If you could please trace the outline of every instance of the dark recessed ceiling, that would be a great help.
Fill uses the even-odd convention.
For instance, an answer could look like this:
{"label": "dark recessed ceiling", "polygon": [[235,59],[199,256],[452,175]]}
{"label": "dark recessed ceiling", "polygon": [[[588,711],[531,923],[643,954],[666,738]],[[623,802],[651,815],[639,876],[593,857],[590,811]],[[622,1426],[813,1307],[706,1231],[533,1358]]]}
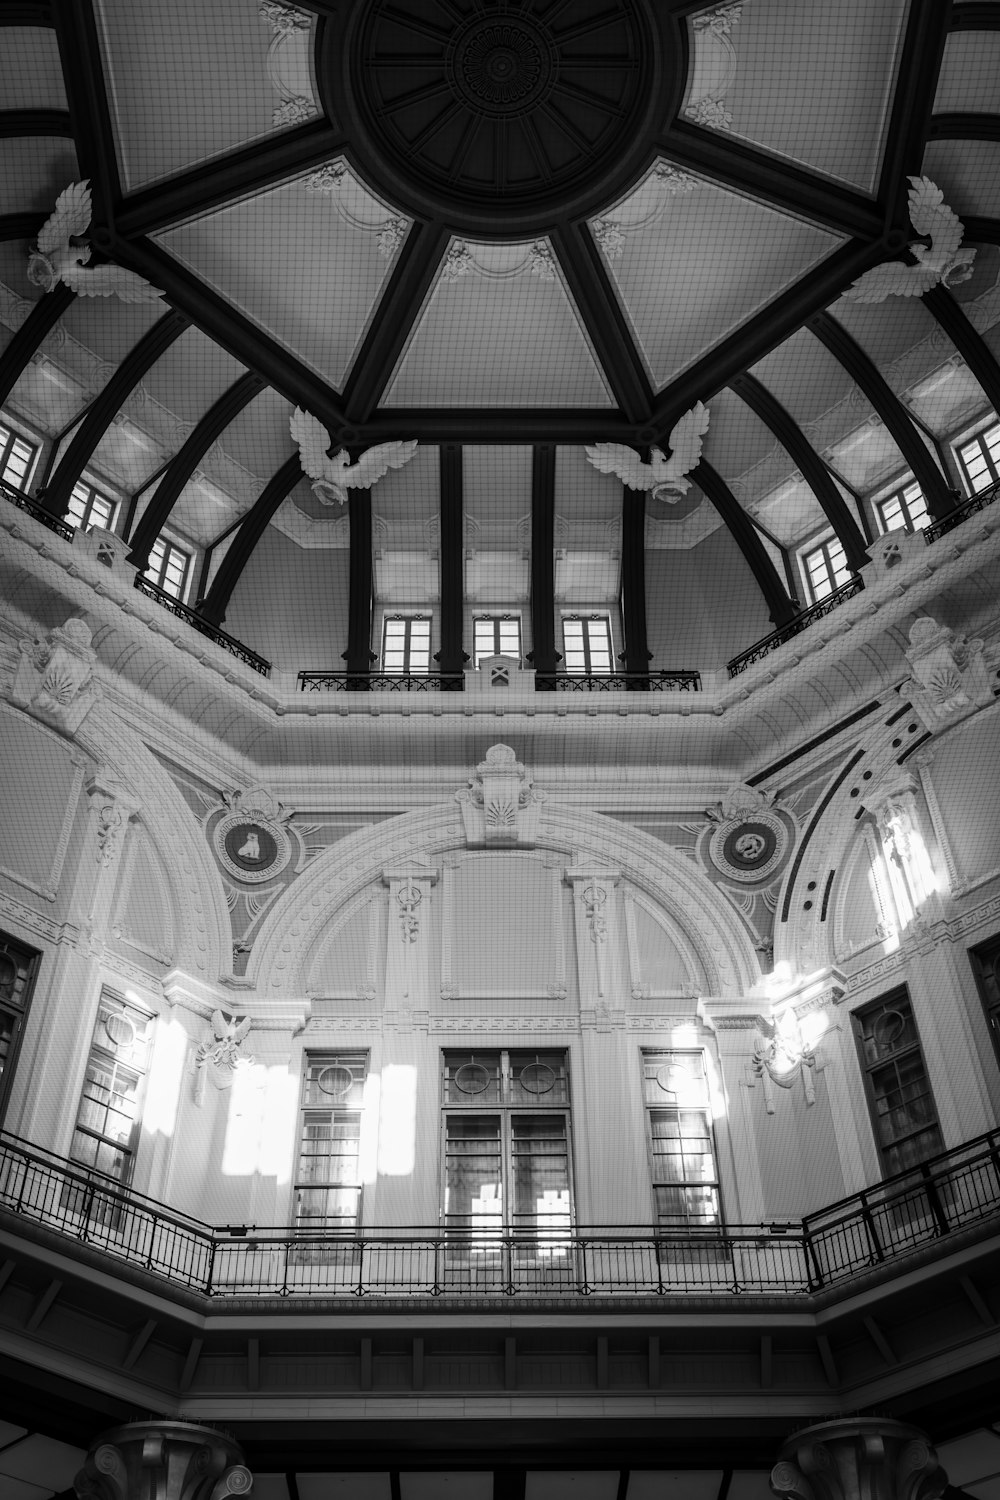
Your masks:
{"label": "dark recessed ceiling", "polygon": [[346,132],[365,177],[415,216],[442,218],[458,231],[490,238],[522,238],[545,231],[562,218],[597,212],[628,186],[652,155],[653,144],[680,102],[685,48],[679,27],[674,27],[675,44],[664,46],[645,0],[559,0],[535,9],[460,0],[361,0],[321,24],[318,40],[318,70],[328,115]]}

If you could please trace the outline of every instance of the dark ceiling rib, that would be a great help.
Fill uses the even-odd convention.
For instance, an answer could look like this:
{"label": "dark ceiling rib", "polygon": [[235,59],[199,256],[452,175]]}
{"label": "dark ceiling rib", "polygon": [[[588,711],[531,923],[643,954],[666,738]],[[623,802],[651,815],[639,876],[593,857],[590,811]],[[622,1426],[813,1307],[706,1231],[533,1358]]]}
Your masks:
{"label": "dark ceiling rib", "polygon": [[633,490],[623,484],[622,491],[621,561],[621,610],[625,650],[618,655],[627,673],[648,675],[651,654],[648,648],[648,631],[646,593],[645,521],[646,517],[646,492]]}
{"label": "dark ceiling rib", "polygon": [[31,359],[74,299],[75,294],[61,283],[37,301],[26,319],[0,355],[0,407],[4,404]]}
{"label": "dark ceiling rib", "polygon": [[411,228],[401,248],[387,286],[379,301],[369,330],[355,359],[343,393],[345,420],[349,427],[359,426],[368,420],[388,384],[440,264],[450,237],[447,227],[439,223],[417,224]]}
{"label": "dark ceiling rib", "polygon": [[555,626],[555,482],[556,450],[553,444],[535,444],[532,453],[531,509],[531,613],[533,649],[528,658],[538,674],[554,674],[561,656],[556,649]]}
{"label": "dark ceiling rib", "polygon": [[264,380],[295,404],[307,408],[330,428],[339,429],[344,422],[343,411],[333,389],[204,283],[147,240],[127,241],[118,237],[108,241],[113,258],[141,275],[165,292],[170,302],[184,312],[190,320],[242,364],[259,373]]}
{"label": "dark ceiling rib", "polygon": [[660,142],[661,153],[680,166],[763,202],[786,214],[808,218],[844,235],[866,239],[879,238],[885,226],[882,213],[869,197],[814,174],[788,161],[779,161],[737,139],[715,134],[676,118]]}
{"label": "dark ceiling rib", "polygon": [[950,22],[951,6],[943,0],[930,0],[910,7],[888,127],[877,196],[886,209],[889,225],[910,233],[907,198],[909,188],[907,176],[920,173],[938,79]]}
{"label": "dark ceiling rib", "polygon": [[1000,116],[991,113],[954,111],[937,114],[930,119],[929,139],[948,139],[994,141],[1000,140]]}
{"label": "dark ceiling rib", "polygon": [[972,215],[963,215],[963,221],[965,228],[965,243],[1000,244],[1000,218]]}
{"label": "dark ceiling rib", "polygon": [[649,441],[648,435],[640,437],[638,427],[627,422],[614,409],[536,409],[452,408],[445,411],[430,409],[393,407],[380,409],[358,430],[354,441],[363,446],[400,437],[414,437],[424,443],[508,443],[528,445],[546,442],[577,445],[599,441],[625,442],[637,447]]}
{"label": "dark ceiling rib", "polygon": [[639,425],[648,422],[652,407],[652,391],[648,377],[596,245],[585,225],[562,225],[552,232],[552,244],[570,292],[618,407],[629,421]]}
{"label": "dark ceiling rib", "polygon": [[104,83],[104,63],[91,0],[61,0],[53,8],[53,17],[81,177],[89,180],[94,196],[95,220],[99,223],[103,217],[112,216],[121,197],[121,182],[118,168],[113,126]]}
{"label": "dark ceiling rib", "polygon": [[0,243],[23,239],[34,240],[48,216],[45,212],[26,212],[0,215]]}
{"label": "dark ceiling rib", "polygon": [[848,567],[855,571],[869,562],[864,536],[824,463],[792,416],[767,387],[753,375],[745,372],[731,380],[731,388],[764,423],[786,450],[810,487],[843,547]]}
{"label": "dark ceiling rib", "polygon": [[49,484],[38,495],[48,510],[59,516],[65,515],[71,493],[114,417],[137,384],[150,368],[189,325],[188,319],[180,311],[172,309],[159,319],[136,344],[92,403],[67,448]]}
{"label": "dark ceiling rib", "polygon": [[973,30],[984,31],[1000,29],[1000,4],[995,0],[988,0],[988,4],[981,0],[973,0],[973,3],[963,3],[963,0],[953,0],[952,11],[950,19],[950,31]]}
{"label": "dark ceiling rib", "polygon": [[205,597],[198,606],[200,615],[216,626],[222,625],[234,590],[253,552],[278,508],[303,476],[299,456],[296,452],[278,469],[265,486],[257,500],[241,521],[237,532]]}
{"label": "dark ceiling rib", "polygon": [[646,441],[666,437],[677,420],[697,399],[707,400],[732,381],[736,375],[758,361],[802,326],[812,316],[838,297],[859,275],[885,259],[886,251],[879,242],[867,243],[853,241],[832,254],[791,289],[775,299],[665,387],[655,401],[653,419],[656,435]]}
{"label": "dark ceiling rib", "polygon": [[69,111],[54,109],[22,109],[18,110],[0,110],[0,138],[22,137],[70,137],[73,133]]}
{"label": "dark ceiling rib", "polygon": [[1000,365],[989,346],[968,318],[952,294],[944,286],[938,286],[924,294],[922,300],[962,357],[981,387],[994,411],[1000,412]]}
{"label": "dark ceiling rib", "polygon": [[44,0],[6,0],[0,8],[0,27],[53,27],[52,6]]}
{"label": "dark ceiling rib", "polygon": [[342,152],[344,139],[324,118],[309,122],[243,148],[131,194],[125,200],[115,219],[117,232],[128,237],[158,231],[178,221],[190,219],[239,198],[250,189],[259,190],[326,162]]}
{"label": "dark ceiling rib", "polygon": [[706,460],[702,459],[689,475],[714,507],[733,536],[761,589],[772,621],[777,629],[788,623],[798,611],[798,603],[790,598],[751,518],[740,504],[724,479]]}
{"label": "dark ceiling rib", "polygon": [[464,569],[465,547],[463,503],[463,450],[459,444],[447,444],[441,446],[439,458],[439,549],[440,613],[440,648],[435,658],[442,673],[462,673],[468,658],[463,649],[464,619]]}
{"label": "dark ceiling rib", "polygon": [[820,312],[808,323],[809,331],[818,339],[861,389],[891,435],[919,484],[932,514],[938,519],[955,507],[956,495],[924,443],[905,407],[868,355],[837,319],[827,312]]}
{"label": "dark ceiling rib", "polygon": [[210,447],[239,413],[267,384],[256,372],[248,372],[230,386],[199,421],[169,465],[131,540],[129,562],[141,571],[146,567],[150,550],[166,523],[176,501]]}

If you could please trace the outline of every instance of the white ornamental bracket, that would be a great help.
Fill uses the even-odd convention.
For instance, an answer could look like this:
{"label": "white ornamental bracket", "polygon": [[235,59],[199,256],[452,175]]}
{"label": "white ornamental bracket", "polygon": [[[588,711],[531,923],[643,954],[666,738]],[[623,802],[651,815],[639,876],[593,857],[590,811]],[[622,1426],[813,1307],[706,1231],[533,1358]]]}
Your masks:
{"label": "white ornamental bracket", "polygon": [[565,871],[565,879],[573,889],[578,972],[581,1008],[607,1004],[609,997],[623,993],[624,976],[620,973],[621,947],[615,889],[620,879],[620,870],[577,867]]}
{"label": "white ornamental bracket", "polygon": [[11,701],[51,727],[68,736],[74,736],[83,720],[102,695],[100,686],[94,681],[93,670],[98,656],[91,646],[92,633],[84,620],[72,616],[63,626],[55,628],[43,639],[23,639],[20,643],[20,656],[11,695]]}
{"label": "white ornamental bracket", "polygon": [[467,843],[471,847],[533,847],[537,840],[543,794],[535,791],[530,778],[511,747],[499,743],[488,750],[485,758],[477,767],[466,788],[455,794],[461,810]]}
{"label": "white ornamental bracket", "polygon": [[914,676],[901,685],[900,692],[909,698],[917,715],[931,733],[959,721],[980,707],[993,702],[993,693],[982,639],[969,640],[928,617],[920,617],[909,630],[910,648],[905,654]]}
{"label": "white ornamental bracket", "polygon": [[81,869],[80,893],[86,905],[85,923],[93,937],[104,939],[111,916],[111,908],[130,819],[138,810],[138,804],[113,777],[102,774],[99,769],[87,782],[85,788],[90,811],[92,830],[90,846]]}
{"label": "white ornamental bracket", "polygon": [[382,879],[389,889],[389,915],[387,936],[385,995],[387,1009],[397,1008],[405,1002],[405,1009],[417,1004],[429,1005],[429,931],[431,916],[431,889],[440,876],[438,871],[418,864],[382,870]]}

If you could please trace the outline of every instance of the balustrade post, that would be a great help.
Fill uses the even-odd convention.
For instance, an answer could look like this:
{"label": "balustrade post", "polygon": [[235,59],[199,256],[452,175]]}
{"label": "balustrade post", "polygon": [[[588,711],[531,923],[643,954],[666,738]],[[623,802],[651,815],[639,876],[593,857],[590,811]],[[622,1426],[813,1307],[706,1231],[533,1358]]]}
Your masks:
{"label": "balustrade post", "polygon": [[932,1216],[940,1233],[945,1234],[950,1232],[951,1227],[928,1163],[921,1163],[920,1170]]}
{"label": "balustrade post", "polygon": [[211,1428],[187,1422],[151,1421],[128,1424],[102,1433],[91,1445],[83,1466],[73,1481],[79,1500],[146,1500],[153,1495],[159,1500],[220,1500],[228,1496],[249,1495],[254,1480],[244,1461],[242,1451],[232,1439]]}
{"label": "balustrade post", "polygon": [[796,1432],[785,1441],[770,1476],[771,1491],[782,1500],[938,1500],[949,1482],[926,1435],[916,1427],[889,1419],[856,1417],[823,1422]]}

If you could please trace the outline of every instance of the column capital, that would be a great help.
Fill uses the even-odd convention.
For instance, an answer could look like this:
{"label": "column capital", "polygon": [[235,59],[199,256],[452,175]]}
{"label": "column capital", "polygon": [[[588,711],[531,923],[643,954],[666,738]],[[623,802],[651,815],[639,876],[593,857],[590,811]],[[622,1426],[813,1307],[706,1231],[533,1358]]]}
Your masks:
{"label": "column capital", "polygon": [[213,1429],[186,1422],[154,1421],[129,1424],[103,1433],[92,1444],[82,1468],[73,1483],[80,1500],[142,1500],[151,1495],[157,1500],[223,1500],[227,1496],[249,1495],[253,1485],[253,1477],[244,1462],[242,1451],[230,1438]]}
{"label": "column capital", "polygon": [[770,1477],[771,1490],[782,1500],[937,1500],[948,1484],[947,1475],[938,1463],[936,1453],[923,1431],[907,1424],[880,1418],[847,1418],[817,1424],[793,1434],[782,1447]]}

